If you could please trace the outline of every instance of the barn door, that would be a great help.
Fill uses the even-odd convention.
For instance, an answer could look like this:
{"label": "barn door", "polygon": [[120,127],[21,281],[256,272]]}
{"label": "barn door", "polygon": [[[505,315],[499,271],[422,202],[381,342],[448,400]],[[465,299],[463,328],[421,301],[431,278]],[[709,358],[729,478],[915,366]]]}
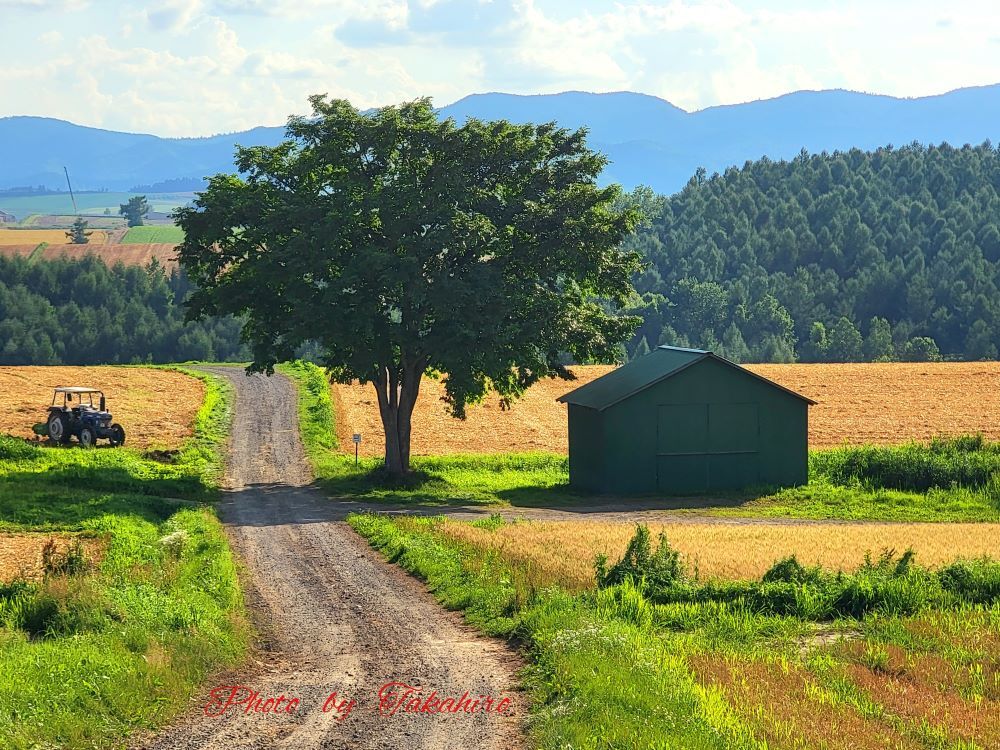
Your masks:
{"label": "barn door", "polygon": [[732,404],[710,404],[708,417],[709,427],[708,489],[714,490],[738,489],[759,483],[760,476],[759,455],[759,426],[758,405],[754,403],[736,403]]}
{"label": "barn door", "polygon": [[759,455],[759,428],[758,405],[754,403],[689,403],[685,404],[666,404],[658,406],[657,439],[657,486],[659,491],[670,494],[689,494],[741,488],[759,483],[760,476]]}
{"label": "barn door", "polygon": [[707,404],[666,404],[658,406],[657,486],[659,491],[673,494],[702,492],[708,489],[708,463],[706,453],[709,441],[709,413]]}

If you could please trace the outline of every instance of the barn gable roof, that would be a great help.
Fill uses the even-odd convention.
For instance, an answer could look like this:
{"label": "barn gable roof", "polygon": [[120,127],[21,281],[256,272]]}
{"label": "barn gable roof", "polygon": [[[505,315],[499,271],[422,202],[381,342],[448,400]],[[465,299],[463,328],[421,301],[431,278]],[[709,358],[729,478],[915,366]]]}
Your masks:
{"label": "barn gable roof", "polygon": [[558,401],[602,411],[706,359],[712,359],[735,369],[744,374],[762,381],[773,387],[812,405],[816,402],[761,376],[709,351],[667,346],[659,346],[649,354],[638,358],[560,397]]}

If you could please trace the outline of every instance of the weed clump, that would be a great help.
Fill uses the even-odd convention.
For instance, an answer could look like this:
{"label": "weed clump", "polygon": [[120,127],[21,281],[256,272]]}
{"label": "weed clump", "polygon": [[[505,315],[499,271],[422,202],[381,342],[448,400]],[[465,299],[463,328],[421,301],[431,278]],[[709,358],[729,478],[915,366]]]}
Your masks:
{"label": "weed clump", "polygon": [[671,586],[685,579],[686,572],[679,552],[672,547],[663,532],[659,534],[657,546],[653,550],[649,528],[640,523],[622,558],[609,569],[606,555],[600,554],[595,561],[595,576],[599,588],[623,584],[627,579],[655,589]]}

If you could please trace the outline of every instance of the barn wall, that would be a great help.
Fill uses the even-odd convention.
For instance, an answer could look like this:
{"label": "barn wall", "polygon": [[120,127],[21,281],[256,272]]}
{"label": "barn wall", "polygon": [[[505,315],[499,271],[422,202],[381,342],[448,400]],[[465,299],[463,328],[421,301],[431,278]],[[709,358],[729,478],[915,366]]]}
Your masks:
{"label": "barn wall", "polygon": [[604,492],[605,474],[605,456],[603,438],[603,418],[601,412],[581,406],[568,404],[569,465],[570,481],[573,486],[587,491],[596,492]]}
{"label": "barn wall", "polygon": [[711,359],[706,359],[604,411],[604,433],[606,480],[602,483],[604,491],[623,494],[657,492],[658,412],[661,404],[757,404],[759,428],[758,454],[759,458],[759,484],[795,485],[807,482],[808,457],[807,406],[805,402],[746,373]]}

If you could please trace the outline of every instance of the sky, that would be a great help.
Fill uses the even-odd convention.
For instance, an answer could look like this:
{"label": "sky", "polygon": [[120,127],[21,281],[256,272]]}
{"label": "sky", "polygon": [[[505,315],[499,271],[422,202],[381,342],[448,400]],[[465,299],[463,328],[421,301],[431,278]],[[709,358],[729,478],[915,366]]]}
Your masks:
{"label": "sky", "polygon": [[782,0],[671,0],[667,2],[590,0],[164,0],[154,3],[107,0],[0,0],[0,115],[46,115],[97,127],[170,136],[195,136],[284,123],[288,115],[307,113],[309,94],[326,93],[366,108],[427,96],[442,106],[469,94],[493,91],[527,94],[579,90],[600,92],[630,90],[659,96],[687,110],[766,98],[801,89],[842,88],[898,96],[928,96],[961,87],[1000,83],[1000,17],[993,0],[842,0],[838,1]]}

